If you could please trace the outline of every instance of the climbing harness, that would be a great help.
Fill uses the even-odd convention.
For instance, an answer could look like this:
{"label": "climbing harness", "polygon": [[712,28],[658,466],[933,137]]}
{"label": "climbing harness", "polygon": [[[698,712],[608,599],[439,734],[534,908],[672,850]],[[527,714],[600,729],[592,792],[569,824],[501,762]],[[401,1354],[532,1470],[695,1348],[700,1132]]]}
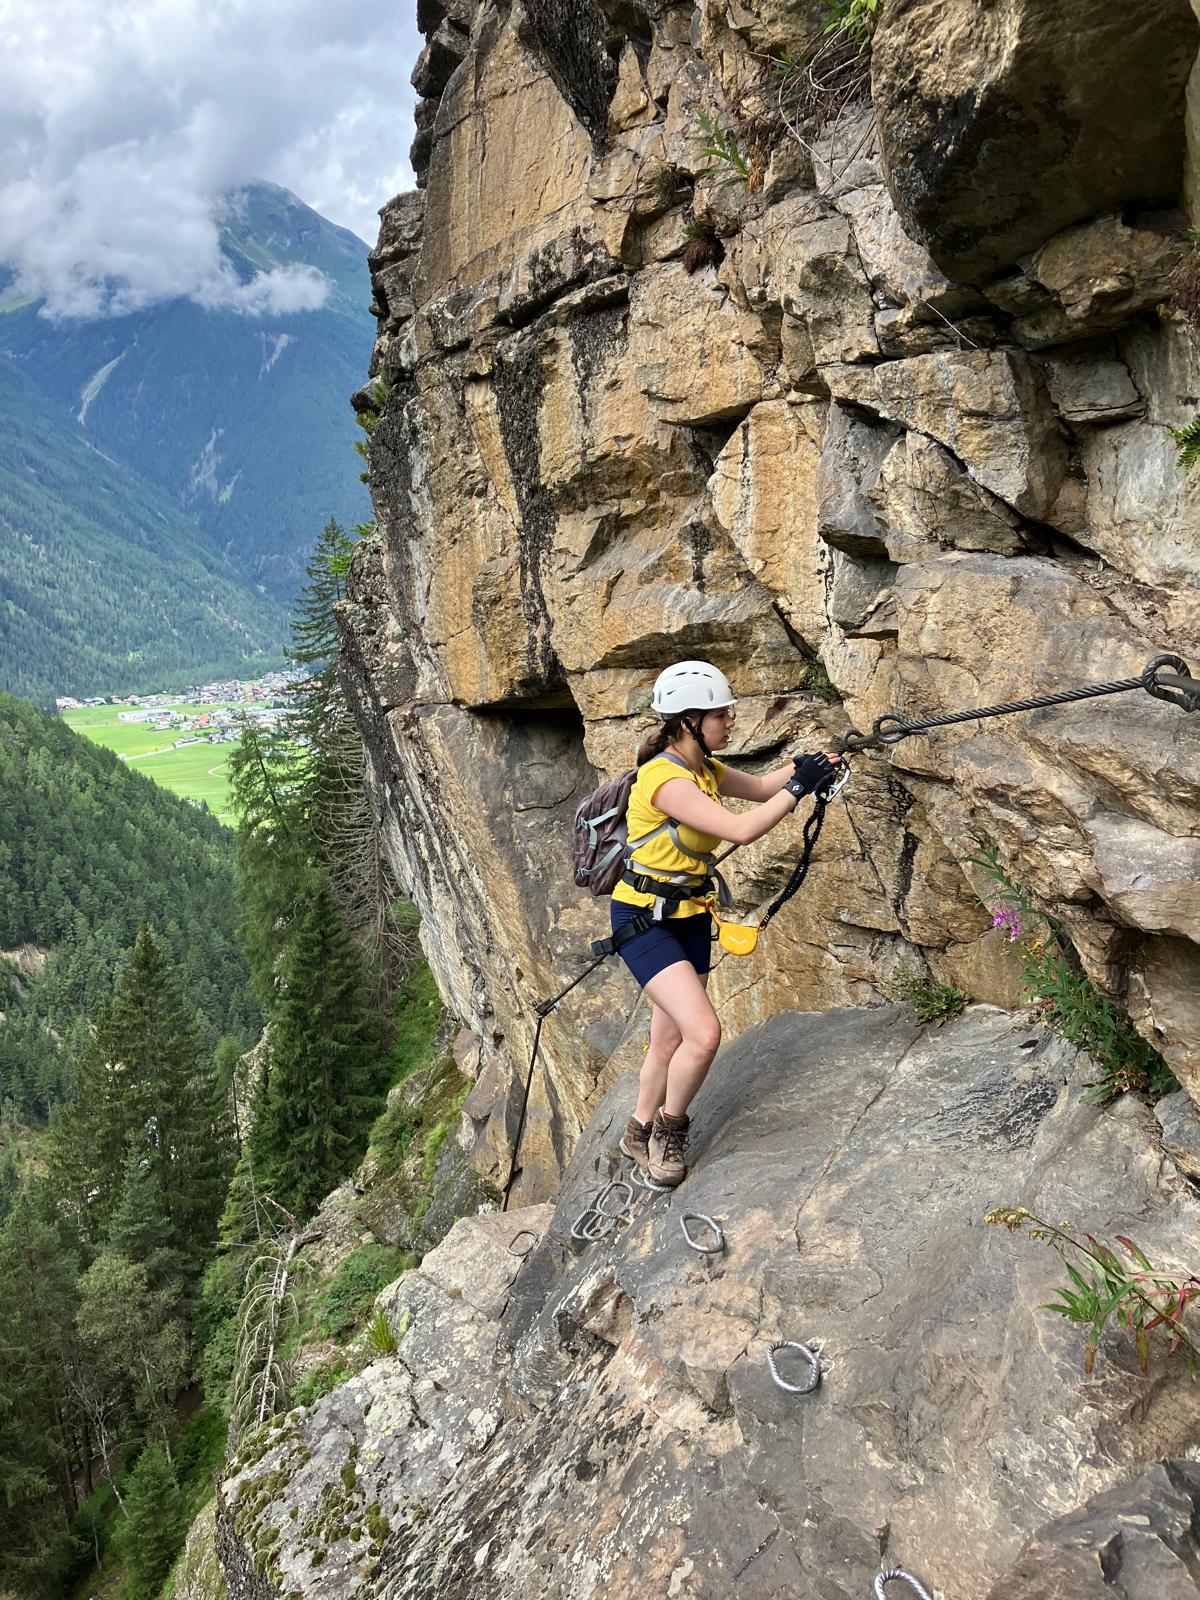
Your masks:
{"label": "climbing harness", "polygon": [[874,1589],[876,1600],[890,1600],[885,1591],[885,1586],[892,1581],[898,1581],[906,1583],[918,1600],[934,1600],[920,1581],[902,1569],[890,1568],[880,1572],[875,1579]]}
{"label": "climbing harness", "polygon": [[577,1242],[591,1243],[606,1236],[630,1218],[634,1196],[633,1186],[626,1180],[612,1179],[603,1186],[589,1206],[585,1207],[571,1228],[571,1238]]}
{"label": "climbing harness", "polygon": [[[771,1345],[768,1350],[766,1360],[772,1378],[778,1387],[788,1393],[804,1395],[814,1392],[821,1382],[822,1369],[817,1349],[807,1344],[790,1340],[781,1340]],[[809,1363],[811,1370],[810,1380],[800,1385],[790,1383],[781,1376],[775,1360],[776,1353],[786,1349],[798,1350]]]}
{"label": "climbing harness", "polygon": [[[714,1219],[705,1214],[688,1211],[680,1215],[681,1231],[686,1242],[691,1249],[705,1255],[719,1254],[725,1250],[725,1237],[722,1229]],[[715,1242],[708,1244],[697,1241],[689,1227],[689,1223],[698,1223],[711,1230]]]}
{"label": "climbing harness", "polygon": [[1193,679],[1187,663],[1175,654],[1162,654],[1152,659],[1139,676],[1114,681],[1093,683],[1043,696],[1008,702],[927,719],[913,720],[888,712],[875,719],[870,734],[864,735],[850,729],[835,747],[840,754],[893,745],[908,737],[939,727],[1028,711],[1141,689],[1186,711],[1200,711],[1200,680]]}
{"label": "climbing harness", "polygon": [[[526,1228],[518,1231],[513,1237],[506,1250],[509,1254],[523,1260],[533,1251],[539,1241],[540,1237],[534,1230]],[[518,1241],[523,1238],[528,1238],[531,1242],[520,1250],[516,1248]]]}

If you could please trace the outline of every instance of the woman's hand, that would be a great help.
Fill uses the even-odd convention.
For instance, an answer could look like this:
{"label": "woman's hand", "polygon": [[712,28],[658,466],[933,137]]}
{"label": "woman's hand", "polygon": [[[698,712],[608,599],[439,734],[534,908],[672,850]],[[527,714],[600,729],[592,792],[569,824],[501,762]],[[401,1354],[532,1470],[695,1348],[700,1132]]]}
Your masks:
{"label": "woman's hand", "polygon": [[798,799],[812,792],[835,775],[836,768],[842,763],[842,757],[834,751],[822,754],[807,754],[793,758],[794,774],[784,787]]}

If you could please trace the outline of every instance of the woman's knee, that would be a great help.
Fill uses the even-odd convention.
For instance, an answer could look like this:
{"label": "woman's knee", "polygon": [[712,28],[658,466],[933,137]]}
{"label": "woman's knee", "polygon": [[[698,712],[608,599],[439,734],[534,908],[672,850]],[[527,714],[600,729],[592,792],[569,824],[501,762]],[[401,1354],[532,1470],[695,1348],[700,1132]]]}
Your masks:
{"label": "woman's knee", "polygon": [[715,1055],[719,1047],[722,1035],[720,1022],[715,1013],[710,1012],[707,1016],[701,1015],[690,1019],[685,1030],[685,1038],[691,1047],[705,1054],[710,1058]]}

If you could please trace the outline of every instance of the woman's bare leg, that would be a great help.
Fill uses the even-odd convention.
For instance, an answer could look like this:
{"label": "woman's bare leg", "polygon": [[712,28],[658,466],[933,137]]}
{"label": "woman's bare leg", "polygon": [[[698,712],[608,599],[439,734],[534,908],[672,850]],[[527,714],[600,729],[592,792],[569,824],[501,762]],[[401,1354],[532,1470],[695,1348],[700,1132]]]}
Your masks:
{"label": "woman's bare leg", "polygon": [[659,1006],[651,1004],[650,1043],[639,1075],[639,1095],[634,1115],[642,1123],[652,1122],[655,1113],[662,1105],[666,1096],[668,1064],[682,1041],[682,1033],[668,1015]]}
{"label": "woman's bare leg", "polygon": [[707,974],[702,978],[689,961],[680,961],[664,969],[644,986],[657,1011],[661,1010],[682,1037],[667,1063],[665,1090],[661,1104],[666,1114],[675,1117],[683,1116],[703,1081],[721,1040],[721,1026],[706,992]]}

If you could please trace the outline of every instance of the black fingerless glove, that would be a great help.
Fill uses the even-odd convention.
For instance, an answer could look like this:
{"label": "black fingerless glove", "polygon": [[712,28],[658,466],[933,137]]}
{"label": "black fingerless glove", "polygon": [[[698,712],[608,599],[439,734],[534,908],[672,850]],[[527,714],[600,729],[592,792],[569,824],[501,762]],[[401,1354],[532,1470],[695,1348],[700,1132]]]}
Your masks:
{"label": "black fingerless glove", "polygon": [[794,774],[784,786],[785,790],[799,799],[811,793],[834,775],[836,769],[824,754],[798,756],[793,758]]}

